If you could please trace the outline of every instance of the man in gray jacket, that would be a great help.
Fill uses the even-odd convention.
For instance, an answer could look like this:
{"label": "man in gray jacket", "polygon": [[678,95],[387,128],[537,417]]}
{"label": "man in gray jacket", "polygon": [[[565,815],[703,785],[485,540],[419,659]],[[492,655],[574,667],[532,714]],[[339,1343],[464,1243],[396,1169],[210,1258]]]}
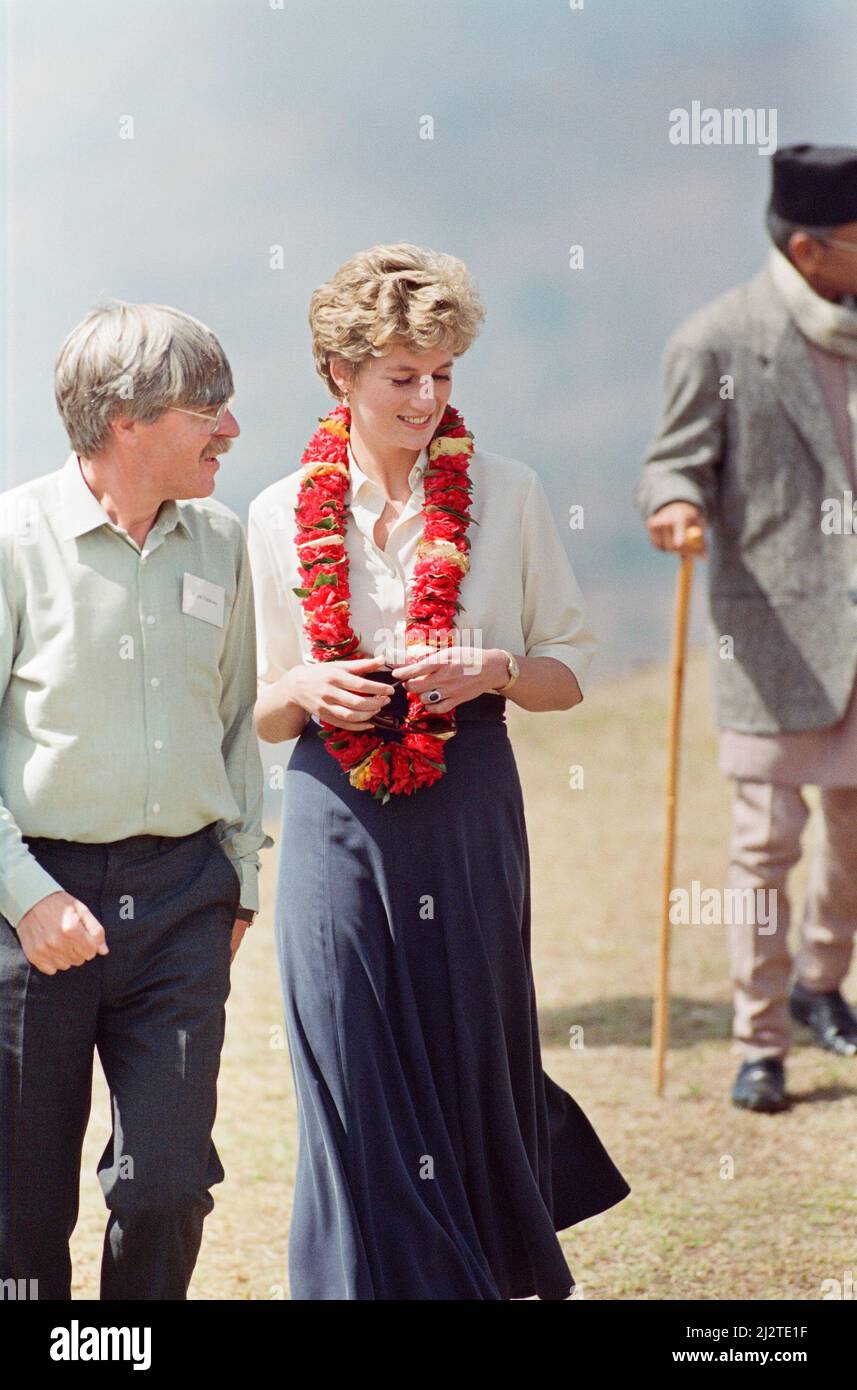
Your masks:
{"label": "man in gray jacket", "polygon": [[[657,434],[647,453],[635,499],[656,548],[681,551],[690,524],[702,526],[709,570],[710,646],[721,769],[735,780],[729,882],[748,906],[766,901],[772,912],[750,910],[729,927],[734,1000],[734,1050],[742,1060],[731,1096],[735,1105],[772,1112],[787,1107],[784,1061],[790,1042],[789,1016],[809,1026],[822,1047],[845,1055],[857,1054],[857,1020],[839,991],[851,961],[857,914],[857,535],[853,501],[857,485],[857,149],[802,144],[775,153],[767,223],[774,247],[758,275],[694,313],[670,338],[664,358],[665,404]],[[819,786],[822,813],[790,994],[788,872],[799,858],[808,809],[801,788]]]}

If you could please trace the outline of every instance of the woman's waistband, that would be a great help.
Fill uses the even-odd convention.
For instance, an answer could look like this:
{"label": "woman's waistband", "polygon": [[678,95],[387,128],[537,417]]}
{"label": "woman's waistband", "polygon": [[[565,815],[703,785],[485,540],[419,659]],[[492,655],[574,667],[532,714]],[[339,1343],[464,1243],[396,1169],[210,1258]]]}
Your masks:
{"label": "woman's waistband", "polygon": [[497,722],[505,722],[505,714],[506,700],[503,696],[487,692],[475,698],[456,706],[454,711],[457,723],[492,721]]}

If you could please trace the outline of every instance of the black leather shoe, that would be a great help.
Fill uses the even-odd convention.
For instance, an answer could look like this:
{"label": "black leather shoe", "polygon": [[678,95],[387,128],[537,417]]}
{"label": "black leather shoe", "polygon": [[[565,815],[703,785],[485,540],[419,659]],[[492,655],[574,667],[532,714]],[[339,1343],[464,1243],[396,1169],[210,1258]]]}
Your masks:
{"label": "black leather shoe", "polygon": [[790,998],[789,1005],[791,1016],[797,1021],[810,1028],[820,1046],[827,1050],[843,1055],[857,1055],[857,1019],[838,990],[822,993],[813,993],[798,982],[794,985]]}
{"label": "black leather shoe", "polygon": [[774,1113],[787,1108],[788,1102],[786,1095],[784,1065],[780,1058],[764,1058],[756,1061],[746,1061],[740,1066],[732,1091],[732,1101],[737,1106],[755,1111]]}

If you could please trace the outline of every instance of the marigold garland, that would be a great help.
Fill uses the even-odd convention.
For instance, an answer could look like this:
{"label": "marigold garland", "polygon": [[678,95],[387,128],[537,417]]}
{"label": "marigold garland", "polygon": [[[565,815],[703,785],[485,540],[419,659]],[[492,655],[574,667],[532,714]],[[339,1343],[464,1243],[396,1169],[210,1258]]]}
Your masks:
{"label": "marigold garland", "polygon": [[[301,586],[294,589],[304,611],[304,627],[314,660],[346,660],[366,656],[351,625],[349,571],[345,540],[349,509],[345,501],[350,482],[348,444],[351,420],[350,408],[342,402],[320,421],[301,458],[305,468],[295,509],[297,528],[295,537]],[[406,613],[405,648],[409,660],[454,643],[454,623],[462,579],[469,569],[470,480],[468,470],[474,441],[458,412],[448,404],[428,447],[429,464],[424,474],[423,534],[419,540]],[[405,690],[408,709],[397,740],[386,742],[378,735],[364,731],[351,732],[323,722],[318,733],[355,788],[369,791],[384,804],[392,794],[410,794],[435,782],[444,774],[443,743],[456,734],[455,710],[433,714],[416,694]]]}

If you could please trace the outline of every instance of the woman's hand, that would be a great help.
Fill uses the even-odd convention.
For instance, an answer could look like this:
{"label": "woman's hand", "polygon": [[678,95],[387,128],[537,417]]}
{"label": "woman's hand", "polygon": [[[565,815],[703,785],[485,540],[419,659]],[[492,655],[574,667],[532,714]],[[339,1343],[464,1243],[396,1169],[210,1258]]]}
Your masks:
{"label": "woman's hand", "polygon": [[505,656],[501,650],[466,647],[445,648],[393,669],[392,674],[403,681],[406,689],[421,696],[431,690],[438,690],[444,698],[434,703],[423,701],[428,712],[443,713],[484,693],[493,692],[508,681],[508,668]]}
{"label": "woman's hand", "polygon": [[373,730],[372,719],[392,698],[392,687],[365,678],[364,673],[386,667],[386,659],[382,656],[369,658],[304,664],[289,671],[289,698],[309,713],[329,724],[351,731]]}

